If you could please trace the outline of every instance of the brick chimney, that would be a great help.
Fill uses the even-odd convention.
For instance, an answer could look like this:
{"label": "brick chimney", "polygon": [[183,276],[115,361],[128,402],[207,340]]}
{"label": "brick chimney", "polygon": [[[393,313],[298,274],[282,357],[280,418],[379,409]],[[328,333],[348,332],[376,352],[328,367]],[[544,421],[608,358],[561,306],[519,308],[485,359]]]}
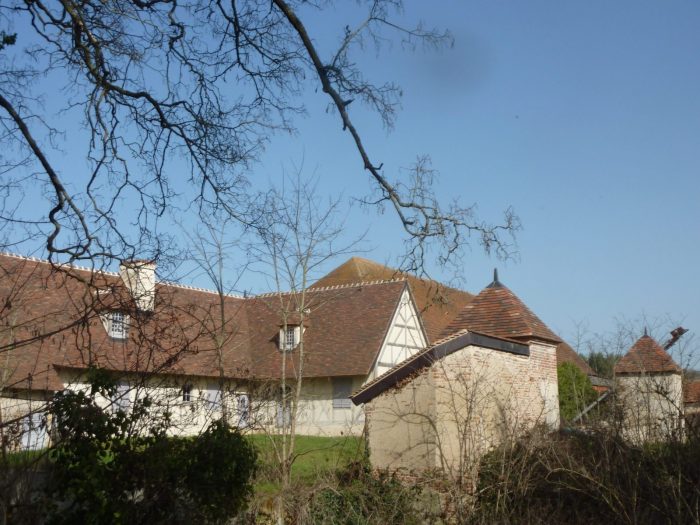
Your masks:
{"label": "brick chimney", "polygon": [[139,310],[147,312],[153,311],[155,300],[155,286],[156,282],[155,275],[156,265],[154,261],[142,260],[130,260],[121,262],[119,269],[119,273],[122,280],[131,294]]}

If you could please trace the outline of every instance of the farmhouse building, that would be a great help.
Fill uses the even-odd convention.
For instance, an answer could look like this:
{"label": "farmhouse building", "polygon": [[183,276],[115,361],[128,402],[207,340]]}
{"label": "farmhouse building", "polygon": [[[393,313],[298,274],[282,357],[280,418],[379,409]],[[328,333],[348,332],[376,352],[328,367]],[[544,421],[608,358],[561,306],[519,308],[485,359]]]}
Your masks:
{"label": "farmhouse building", "polygon": [[119,382],[115,399],[104,400],[105,408],[128,409],[137,397],[148,396],[162,409],[172,414],[176,433],[189,434],[199,432],[207,420],[227,411],[230,420],[244,426],[275,429],[289,418],[290,407],[279,392],[282,374],[289,380],[302,375],[304,379],[297,420],[298,433],[325,435],[362,432],[364,417],[361,409],[350,404],[350,392],[427,346],[427,339],[406,280],[385,280],[316,288],[297,294],[286,293],[247,297],[221,295],[210,291],[156,281],[154,265],[140,260],[123,265],[114,273],[65,266],[57,268],[44,261],[6,254],[0,256],[0,344],[3,350],[0,371],[0,417],[6,441],[14,439],[26,448],[41,447],[48,441],[45,405],[58,390],[84,388],[87,368],[96,367],[112,371]]}
{"label": "farmhouse building", "polygon": [[[117,396],[104,402],[104,407],[128,409],[136,399],[147,396],[174,416],[174,432],[187,435],[199,432],[209,419],[225,415],[240,426],[274,431],[288,421],[291,409],[279,390],[282,376],[289,382],[301,374],[304,378],[297,420],[297,432],[318,435],[360,434],[364,427],[364,409],[350,403],[349,395],[418,353],[466,329],[496,340],[531,348],[527,327],[519,325],[510,332],[497,329],[505,314],[465,291],[403,273],[355,256],[312,285],[304,294],[272,293],[249,297],[219,294],[213,291],[157,281],[155,266],[147,261],[132,261],[111,272],[67,266],[55,267],[45,261],[7,254],[0,256],[0,344],[3,359],[0,369],[0,422],[13,422],[13,432],[5,432],[3,439],[19,441],[26,449],[43,445],[48,439],[45,405],[58,390],[87,388],[86,373],[90,366],[110,370],[118,382]],[[591,374],[584,361],[530,313],[525,318],[534,340],[556,346],[557,360],[578,360],[577,365]],[[521,313],[529,310],[518,300],[512,306]]]}
{"label": "farmhouse building", "polygon": [[689,430],[696,433],[696,435],[700,435],[700,380],[696,379],[687,382],[684,386],[684,402],[685,420]]}
{"label": "farmhouse building", "polygon": [[552,429],[558,428],[559,420],[556,347],[561,341],[515,294],[498,281],[496,275],[493,282],[464,307],[460,313],[444,330],[442,339],[366,385],[351,397],[354,403],[365,405],[368,441],[372,464],[375,468],[416,470],[445,469],[467,472],[484,452],[508,436],[516,436],[540,423]]}

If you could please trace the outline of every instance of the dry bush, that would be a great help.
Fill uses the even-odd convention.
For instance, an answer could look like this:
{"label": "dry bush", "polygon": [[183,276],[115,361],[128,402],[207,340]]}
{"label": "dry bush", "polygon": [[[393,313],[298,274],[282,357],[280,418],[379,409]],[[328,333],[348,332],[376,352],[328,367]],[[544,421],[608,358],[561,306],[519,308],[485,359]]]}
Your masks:
{"label": "dry bush", "polygon": [[661,443],[642,447],[631,445],[609,433],[561,433],[548,442],[533,447],[526,441],[502,447],[483,458],[472,523],[557,523],[586,524],[596,522],[643,524],[663,524],[700,523],[700,443],[696,436],[684,441]]}

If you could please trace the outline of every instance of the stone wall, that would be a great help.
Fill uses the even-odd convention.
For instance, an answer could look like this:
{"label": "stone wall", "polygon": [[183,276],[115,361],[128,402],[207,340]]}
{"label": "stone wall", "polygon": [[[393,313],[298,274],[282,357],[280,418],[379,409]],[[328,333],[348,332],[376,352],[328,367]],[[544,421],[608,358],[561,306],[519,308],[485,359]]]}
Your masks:
{"label": "stone wall", "polygon": [[446,471],[470,472],[485,452],[508,438],[520,435],[540,423],[553,429],[559,426],[558,395],[555,346],[531,342],[529,357],[475,346],[463,348],[441,359],[401,386],[382,393],[368,404],[367,412],[370,452],[373,466],[377,468],[419,470],[436,467]]}
{"label": "stone wall", "polygon": [[410,471],[437,468],[435,420],[435,391],[432,375],[428,373],[422,373],[401,387],[392,389],[378,396],[365,406],[365,415],[367,423],[368,444],[372,465],[377,468],[394,470],[403,469]]}

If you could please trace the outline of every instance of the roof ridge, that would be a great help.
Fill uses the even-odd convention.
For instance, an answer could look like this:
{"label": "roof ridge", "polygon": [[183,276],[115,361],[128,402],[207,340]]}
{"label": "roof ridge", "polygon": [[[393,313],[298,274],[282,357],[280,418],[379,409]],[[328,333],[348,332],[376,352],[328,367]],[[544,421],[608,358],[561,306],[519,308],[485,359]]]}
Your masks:
{"label": "roof ridge", "polygon": [[70,263],[53,263],[48,260],[33,256],[27,256],[10,252],[0,251],[0,256],[8,257],[16,259],[47,264],[52,266],[69,268],[76,270],[89,272],[118,277],[120,273],[111,271],[80,266]]}
{"label": "roof ridge", "polygon": [[[322,287],[310,287],[306,288],[306,292],[319,292],[336,290],[364,286],[371,286],[401,282],[405,282],[406,278],[399,278],[397,279],[382,279],[367,281],[362,281]],[[260,298],[271,297],[279,295],[287,295],[301,293],[302,289],[298,291],[268,292],[248,297],[251,298]]]}
{"label": "roof ridge", "polygon": [[[208,293],[219,295],[218,291],[212,289],[200,287],[178,283],[170,281],[158,281],[157,284],[190,290]],[[240,294],[228,293],[223,293],[223,296],[242,299],[247,298]]]}

